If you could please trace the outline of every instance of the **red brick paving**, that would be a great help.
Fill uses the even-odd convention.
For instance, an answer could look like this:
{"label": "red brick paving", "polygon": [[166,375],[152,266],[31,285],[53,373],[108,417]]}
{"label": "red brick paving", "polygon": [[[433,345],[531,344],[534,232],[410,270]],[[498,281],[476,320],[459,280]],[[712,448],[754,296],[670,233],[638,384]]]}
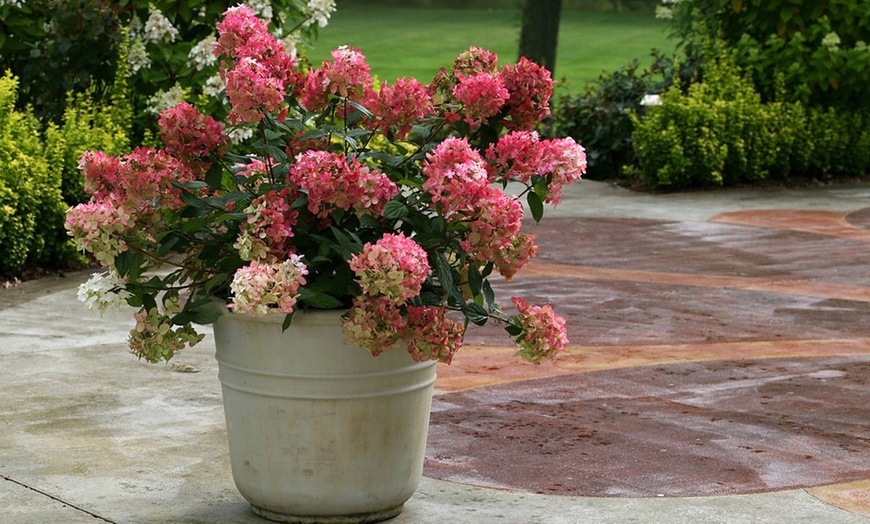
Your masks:
{"label": "red brick paving", "polygon": [[572,346],[559,361],[536,367],[515,362],[499,328],[489,326],[469,333],[468,344],[449,368],[441,367],[431,427],[426,475],[468,483],[545,493],[619,496],[704,495],[753,492],[853,482],[849,490],[817,491],[822,496],[860,505],[869,488],[859,483],[870,479],[870,405],[866,399],[870,360],[870,209],[847,214],[812,211],[753,211],[718,215],[711,223],[589,218],[559,218],[528,228],[538,238],[539,258],[511,282],[498,283],[500,297],[521,294],[539,302],[549,302],[567,319]]}

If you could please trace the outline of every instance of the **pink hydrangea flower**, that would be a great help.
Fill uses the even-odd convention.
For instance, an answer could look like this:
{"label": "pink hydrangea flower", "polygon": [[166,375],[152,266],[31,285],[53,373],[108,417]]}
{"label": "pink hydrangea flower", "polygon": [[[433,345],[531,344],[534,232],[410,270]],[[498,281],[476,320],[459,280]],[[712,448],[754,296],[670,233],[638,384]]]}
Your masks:
{"label": "pink hydrangea flower", "polygon": [[250,207],[246,210],[247,218],[240,228],[239,236],[233,246],[237,249],[242,260],[249,261],[254,260],[272,262],[283,259],[292,254],[292,247],[290,241],[294,235],[293,228],[296,224],[298,211],[289,209],[296,196],[289,187],[279,190],[273,190],[253,201]]}
{"label": "pink hydrangea flower", "polygon": [[335,209],[350,210],[352,207],[357,214],[365,214],[380,215],[385,204],[398,193],[398,187],[382,172],[362,165],[354,158],[349,163],[345,156],[325,151],[307,151],[297,156],[295,165],[291,166],[288,180],[308,193],[308,211],[324,219]]}
{"label": "pink hydrangea flower", "polygon": [[472,126],[477,126],[498,113],[510,97],[509,92],[504,86],[499,76],[491,73],[482,72],[471,76],[463,76],[454,88],[452,93],[456,101],[462,104],[462,113],[466,122]]}
{"label": "pink hydrangea flower", "polygon": [[405,320],[399,307],[394,306],[386,296],[358,296],[353,300],[353,304],[342,323],[343,330],[349,342],[369,351],[375,356],[383,352],[396,347],[405,328]]}
{"label": "pink hydrangea flower", "polygon": [[477,213],[472,216],[468,233],[466,237],[461,243],[463,250],[467,251],[472,259],[483,262],[494,260],[499,256],[500,250],[511,245],[513,239],[519,232],[522,224],[523,210],[520,202],[498,190],[487,186],[489,194],[479,200],[477,204]]}
{"label": "pink hydrangea flower", "polygon": [[364,106],[374,114],[367,122],[367,127],[371,129],[380,128],[381,132],[386,135],[391,128],[396,128],[395,135],[396,139],[401,139],[405,137],[412,127],[412,123],[433,113],[434,107],[430,96],[423,85],[415,79],[398,78],[395,85],[383,84],[378,92],[368,88]]}
{"label": "pink hydrangea flower", "polygon": [[93,201],[77,205],[67,212],[65,222],[65,227],[73,238],[79,250],[89,252],[106,267],[114,267],[114,260],[117,255],[127,250],[127,246],[122,237],[133,225],[133,219],[127,211],[114,205],[110,200],[97,202]]}
{"label": "pink hydrangea flower", "polygon": [[275,110],[283,103],[285,93],[283,80],[273,76],[268,68],[254,58],[243,58],[226,76],[226,93],[232,107],[227,119],[236,124],[244,122],[253,123],[261,121],[266,114]]}
{"label": "pink hydrangea flower", "polygon": [[252,158],[248,164],[238,164],[236,167],[241,169],[237,173],[247,178],[267,176],[269,172],[269,166],[260,159]]}
{"label": "pink hydrangea flower", "polygon": [[257,122],[266,114],[280,107],[288,87],[299,82],[300,78],[293,70],[295,63],[285,52],[284,45],[269,33],[266,22],[256,17],[251,9],[245,6],[237,6],[227,10],[222,21],[217,25],[219,34],[215,50],[216,56],[225,56],[228,61],[221,61],[220,74],[226,86],[226,92],[232,106],[229,118],[231,123]]}
{"label": "pink hydrangea flower", "polygon": [[558,353],[564,350],[569,342],[565,326],[565,319],[556,314],[550,305],[540,306],[532,306],[521,297],[512,297],[512,301],[519,311],[519,322],[524,331],[517,339],[517,343],[521,348],[517,355],[532,363],[539,363],[546,358],[553,358]]}
{"label": "pink hydrangea flower", "polygon": [[374,244],[366,243],[361,253],[353,256],[349,262],[351,269],[356,273],[357,281],[366,296],[385,296],[393,305],[398,305],[419,294],[422,286],[428,276],[430,268],[426,251],[412,239],[407,237],[403,233],[395,234],[387,233]]}
{"label": "pink hydrangea flower", "polygon": [[498,54],[476,46],[472,46],[458,55],[454,62],[453,67],[454,76],[457,78],[474,75],[481,72],[488,73],[496,73],[498,70]]}
{"label": "pink hydrangea flower", "polygon": [[197,160],[210,155],[227,143],[227,138],[223,133],[223,126],[211,117],[204,115],[191,104],[185,102],[181,102],[174,107],[165,110],[161,113],[158,121],[160,128],[158,133],[166,145],[166,151],[170,154],[181,158]]}
{"label": "pink hydrangea flower", "polygon": [[137,221],[144,224],[149,221],[148,216],[165,208],[171,210],[180,208],[182,204],[180,197],[181,192],[173,182],[186,182],[196,179],[195,173],[179,159],[169,155],[163,150],[155,150],[148,148],[138,147],[121,159],[113,158],[98,152],[88,152],[83,155],[79,166],[85,178],[85,188],[97,201],[110,200],[137,215]]}
{"label": "pink hydrangea flower", "polygon": [[538,133],[533,131],[515,131],[502,136],[499,140],[488,147],[485,157],[493,163],[493,171],[498,174],[497,180],[517,180],[527,184],[533,176],[542,174],[540,170],[544,159],[545,148],[539,139]]}
{"label": "pink hydrangea flower", "polygon": [[449,219],[458,214],[462,216],[475,212],[479,200],[489,193],[486,163],[477,151],[469,145],[467,139],[451,137],[441,142],[432,152],[428,153],[422,169],[423,173],[427,178],[422,188],[429,193],[433,206],[441,206],[445,215]]}
{"label": "pink hydrangea flower", "polygon": [[299,255],[292,255],[282,262],[266,263],[254,261],[249,265],[237,270],[231,283],[232,301],[228,306],[238,313],[244,313],[254,316],[262,316],[277,311],[287,314],[293,313],[299,296],[299,287],[307,283],[304,276],[308,274],[307,268]]}
{"label": "pink hydrangea flower", "polygon": [[509,129],[520,130],[530,130],[545,117],[550,114],[549,101],[552,95],[554,84],[550,72],[545,68],[523,57],[514,65],[509,64],[503,67],[500,73],[500,77],[505,87],[510,94],[505,104],[508,109],[508,118],[504,123]]}
{"label": "pink hydrangea flower", "polygon": [[303,93],[300,102],[307,110],[312,111],[322,110],[326,107],[329,93],[361,102],[364,90],[371,85],[370,68],[361,52],[351,47],[344,46],[330,52],[334,60],[325,60],[321,67],[310,71],[305,81]]}
{"label": "pink hydrangea flower", "polygon": [[546,201],[556,207],[561,201],[562,188],[566,185],[578,181],[586,171],[587,163],[585,149],[572,138],[545,140],[545,151],[543,157],[541,170],[543,174],[552,174],[552,181],[549,185]]}
{"label": "pink hydrangea flower", "polygon": [[522,233],[518,233],[511,240],[510,244],[502,247],[496,252],[494,262],[496,267],[499,272],[506,280],[510,281],[517,272],[528,263],[529,259],[534,257],[539,248],[534,243],[534,235],[530,235]]}
{"label": "pink hydrangea flower", "polygon": [[244,48],[254,39],[255,35],[269,34],[266,22],[256,17],[252,9],[244,5],[237,5],[226,10],[222,21],[217,24],[219,36],[214,50],[215,56],[221,56],[234,57],[240,55],[239,50]]}
{"label": "pink hydrangea flower", "polygon": [[[458,55],[449,71],[442,66],[427,88],[432,96],[443,102],[453,102],[453,90],[461,78],[475,75],[479,73],[498,74],[498,68],[497,64],[498,58],[496,54],[480,47],[473,46]],[[458,115],[447,114],[447,119],[455,121],[459,119]]]}
{"label": "pink hydrangea flower", "polygon": [[121,161],[118,157],[110,156],[101,151],[85,151],[79,161],[78,168],[82,173],[84,178],[84,189],[86,193],[98,198],[104,198],[111,193],[113,188],[119,185],[121,179],[123,167]]}
{"label": "pink hydrangea flower", "polygon": [[407,309],[407,324],[402,338],[406,342],[408,351],[416,361],[436,360],[450,364],[454,355],[462,345],[464,330],[464,325],[447,318],[445,307],[424,306],[422,307],[410,306]]}

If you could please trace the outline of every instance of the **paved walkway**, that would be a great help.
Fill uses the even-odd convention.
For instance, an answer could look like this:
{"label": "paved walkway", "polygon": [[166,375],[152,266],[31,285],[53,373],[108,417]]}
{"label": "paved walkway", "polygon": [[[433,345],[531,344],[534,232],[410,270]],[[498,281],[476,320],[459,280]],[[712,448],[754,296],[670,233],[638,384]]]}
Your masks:
{"label": "paved walkway", "polygon": [[[572,345],[557,362],[534,367],[515,361],[499,328],[473,330],[452,366],[439,368],[424,482],[394,524],[465,523],[849,523],[870,522],[870,404],[866,401],[870,376],[870,185],[805,189],[732,190],[660,195],[638,194],[593,181],[568,191],[565,202],[540,224],[527,226],[542,247],[538,258],[511,282],[497,283],[502,299],[519,293],[535,302],[551,302],[568,321]],[[74,300],[85,273],[31,282],[0,291],[0,504],[0,522],[31,524],[50,522],[123,522],[258,523],[232,485],[211,339],[165,366],[141,363],[123,352],[128,316],[93,317]]]}

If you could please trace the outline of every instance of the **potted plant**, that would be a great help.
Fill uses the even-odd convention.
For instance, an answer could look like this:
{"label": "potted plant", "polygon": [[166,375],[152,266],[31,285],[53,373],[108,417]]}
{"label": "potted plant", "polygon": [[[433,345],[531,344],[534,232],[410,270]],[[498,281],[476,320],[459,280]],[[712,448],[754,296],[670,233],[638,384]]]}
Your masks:
{"label": "potted plant", "polygon": [[[397,514],[420,480],[436,361],[450,363],[469,324],[503,323],[523,359],[536,363],[553,356],[568,344],[564,322],[549,306],[534,306],[514,296],[515,314],[507,314],[497,302],[489,279],[497,275],[509,279],[537,252],[533,236],[520,232],[524,199],[535,221],[542,218],[544,204],[558,205],[563,185],[577,181],[587,167],[583,148],[571,139],[542,140],[532,128],[547,114],[553,83],[547,70],[527,60],[498,68],[496,54],[472,47],[427,85],[404,77],[392,84],[372,82],[363,53],[350,47],[339,48],[318,68],[293,60],[250,9],[241,5],[225,11],[215,49],[229,107],[225,125],[186,102],[163,112],[159,120],[162,148],[139,147],[121,158],[87,151],[80,164],[91,200],[68,211],[66,225],[75,242],[109,269],[83,284],[78,296],[95,310],[122,302],[137,309],[129,339],[130,351],[151,362],[163,361],[204,338],[193,325],[214,323],[234,477],[240,490],[259,514],[278,520],[371,522]],[[250,137],[233,143],[231,134]]]}

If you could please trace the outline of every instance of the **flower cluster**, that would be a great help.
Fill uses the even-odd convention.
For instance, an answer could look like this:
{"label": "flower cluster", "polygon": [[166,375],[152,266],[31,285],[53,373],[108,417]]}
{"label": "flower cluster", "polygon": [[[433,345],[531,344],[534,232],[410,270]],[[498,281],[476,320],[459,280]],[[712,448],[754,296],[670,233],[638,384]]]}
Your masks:
{"label": "flower cluster", "polygon": [[343,46],[331,52],[333,61],[325,60],[320,68],[313,70],[308,76],[304,85],[304,93],[301,99],[302,106],[311,111],[318,111],[323,109],[328,105],[329,95],[337,95],[356,102],[361,100],[365,88],[372,82],[369,74],[370,68],[361,52],[350,47]]}
{"label": "flower cluster", "polygon": [[532,183],[536,178],[549,177],[548,191],[545,196],[545,202],[557,205],[561,202],[562,188],[579,180],[585,171],[587,162],[584,148],[569,138],[562,139],[540,140],[537,131],[514,131],[502,137],[487,148],[486,157],[493,165],[501,181],[518,181],[524,183]]}
{"label": "flower cluster", "polygon": [[213,118],[203,115],[192,105],[188,103],[182,102],[161,113],[158,122],[160,127],[159,136],[164,140],[166,152],[179,158],[194,159],[206,158],[216,152],[228,141],[223,132],[223,126]]}
{"label": "flower cluster", "polygon": [[124,288],[124,281],[111,272],[94,273],[86,282],[80,285],[77,294],[78,300],[86,305],[89,309],[98,311],[102,316],[107,310],[111,310],[119,309],[125,305],[129,294]]}
{"label": "flower cluster", "polygon": [[412,124],[433,113],[434,109],[431,97],[424,86],[416,79],[399,78],[394,85],[382,84],[379,92],[369,88],[366,93],[365,105],[372,113],[368,120],[368,129],[379,129],[384,134],[388,134],[391,129],[395,129],[395,139],[403,139],[411,129]]}
{"label": "flower cluster", "polygon": [[349,161],[345,156],[325,151],[312,150],[298,155],[295,163],[291,168],[288,180],[307,193],[308,210],[319,217],[324,218],[337,209],[347,211],[352,208],[359,214],[370,213],[378,215],[385,204],[397,194],[399,188],[384,173],[360,164],[356,158]]}
{"label": "flower cluster", "polygon": [[418,295],[430,271],[426,251],[413,240],[400,233],[396,235],[388,233],[375,243],[365,245],[360,253],[350,259],[349,266],[356,273],[358,282],[364,295],[385,297],[391,305],[399,305]]}
{"label": "flower cluster", "polygon": [[261,260],[266,261],[282,260],[292,255],[294,249],[291,243],[298,214],[296,210],[289,209],[293,194],[290,188],[284,188],[280,190],[273,190],[268,193],[257,198],[245,211],[247,217],[240,227],[239,234],[233,247],[238,250],[241,259],[247,261]]}
{"label": "flower cluster", "polygon": [[497,54],[477,47],[472,47],[458,56],[451,71],[442,68],[431,84],[431,91],[444,102],[459,104],[459,111],[448,115],[454,119],[463,117],[468,124],[474,127],[487,123],[494,118],[500,119],[506,128],[516,130],[528,130],[550,113],[549,100],[553,91],[553,83],[550,72],[545,68],[524,58],[515,65],[507,64],[500,71],[497,67]]}
{"label": "flower cluster", "polygon": [[551,305],[539,306],[532,306],[520,297],[511,297],[520,314],[519,325],[523,327],[523,331],[516,340],[521,349],[518,354],[528,361],[539,362],[544,359],[553,357],[567,346],[568,340],[564,329],[565,320],[554,313]]}
{"label": "flower cluster", "polygon": [[[563,319],[548,306],[533,306],[515,297],[516,315],[507,315],[496,301],[490,277],[513,278],[538,251],[534,236],[523,231],[524,198],[537,222],[546,203],[559,204],[564,186],[580,179],[586,168],[585,150],[571,138],[542,139],[533,128],[548,112],[553,83],[546,70],[526,60],[499,68],[496,54],[474,47],[459,55],[450,70],[442,69],[428,85],[412,78],[376,85],[361,50],[342,46],[318,67],[301,68],[258,16],[267,4],[260,2],[253,7],[239,6],[228,9],[217,27],[214,56],[227,91],[227,122],[221,122],[189,103],[180,103],[160,113],[162,147],[142,147],[117,158],[98,152],[84,153],[80,165],[91,200],[68,211],[67,228],[80,249],[90,252],[109,271],[84,285],[79,298],[101,311],[122,300],[138,308],[129,341],[132,352],[150,361],[165,360],[201,339],[192,324],[213,322],[226,313],[213,310],[215,298],[224,302],[231,313],[247,315],[292,314],[300,309],[345,308],[343,327],[347,339],[375,355],[402,346],[417,360],[452,361],[470,324],[501,323],[521,348],[519,356],[536,364],[564,349],[568,342]],[[328,15],[333,2],[308,2],[320,17]],[[190,56],[194,64],[208,64],[200,45]]]}
{"label": "flower cluster", "polygon": [[287,259],[281,262],[269,264],[254,261],[249,265],[238,269],[235,273],[230,287],[233,297],[230,307],[237,313],[245,313],[255,316],[263,316],[275,310],[288,314],[293,314],[298,297],[298,288],[306,283],[304,276],[308,273],[306,266],[298,255],[292,255]]}
{"label": "flower cluster", "polygon": [[178,31],[161,11],[151,6],[149,9],[149,17],[145,23],[143,30],[145,40],[153,42],[158,42],[165,39],[171,42],[175,41]]}
{"label": "flower cluster", "polygon": [[194,346],[203,339],[204,335],[198,333],[189,325],[175,327],[171,317],[166,314],[162,314],[155,308],[143,309],[133,314],[137,325],[130,331],[128,342],[131,352],[139,357],[154,362],[171,358],[178,351],[187,346]]}
{"label": "flower cluster", "polygon": [[106,267],[114,264],[115,257],[128,249],[124,234],[130,230],[133,222],[132,217],[122,208],[118,208],[109,200],[103,201],[93,201],[76,206],[67,212],[65,223],[66,228],[74,239],[79,250],[89,252]]}
{"label": "flower cluster", "polygon": [[293,86],[296,76],[290,73],[295,63],[286,53],[282,44],[270,34],[266,23],[255,16],[249,7],[241,5],[229,9],[223,21],[218,24],[219,35],[215,49],[215,55],[227,59],[221,62],[221,77],[225,83],[227,96],[232,107],[228,117],[231,123],[237,124],[241,122],[252,123],[258,122],[267,114],[277,109],[283,103],[287,88]]}
{"label": "flower cluster", "polygon": [[403,339],[407,341],[408,351],[416,361],[437,360],[449,364],[452,360],[453,356],[461,346],[465,330],[463,325],[447,317],[445,307],[425,306],[420,307],[410,306],[408,310],[407,319]]}

